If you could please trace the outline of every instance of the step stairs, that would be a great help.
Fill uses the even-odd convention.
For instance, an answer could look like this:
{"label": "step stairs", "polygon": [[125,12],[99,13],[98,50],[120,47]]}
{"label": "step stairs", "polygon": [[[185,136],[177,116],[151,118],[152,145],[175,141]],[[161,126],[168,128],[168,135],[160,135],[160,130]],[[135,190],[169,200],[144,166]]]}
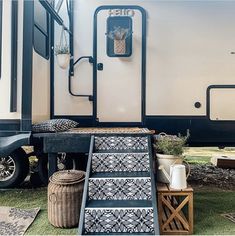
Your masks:
{"label": "step stairs", "polygon": [[150,135],[142,134],[135,134],[103,135],[92,136],[91,141],[84,189],[82,206],[81,210],[78,235],[88,234],[93,235],[104,235],[108,234],[115,235],[125,235],[129,234],[140,235],[159,235],[159,229],[157,216],[156,195],[154,175],[152,169],[152,154],[151,139]]}

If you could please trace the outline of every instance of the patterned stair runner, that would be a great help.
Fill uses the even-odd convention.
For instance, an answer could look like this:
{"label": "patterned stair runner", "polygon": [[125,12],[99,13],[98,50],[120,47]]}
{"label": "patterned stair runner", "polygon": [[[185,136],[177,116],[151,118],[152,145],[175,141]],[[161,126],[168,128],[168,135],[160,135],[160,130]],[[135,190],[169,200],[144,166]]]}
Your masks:
{"label": "patterned stair runner", "polygon": [[152,152],[150,136],[143,134],[122,135],[92,136],[88,164],[86,180],[84,188],[83,201],[79,226],[79,235],[82,234],[111,234],[115,235],[120,234],[145,234],[159,234],[158,222],[157,218],[156,195],[154,176],[152,172]]}

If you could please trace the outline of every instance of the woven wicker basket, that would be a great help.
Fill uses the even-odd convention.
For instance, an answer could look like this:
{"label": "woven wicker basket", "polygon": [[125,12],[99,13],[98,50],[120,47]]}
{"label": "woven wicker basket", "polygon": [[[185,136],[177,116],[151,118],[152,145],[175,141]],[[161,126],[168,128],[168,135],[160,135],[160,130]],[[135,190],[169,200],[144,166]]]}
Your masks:
{"label": "woven wicker basket", "polygon": [[126,52],[126,41],[124,40],[114,40],[114,53],[118,55],[124,55]]}
{"label": "woven wicker basket", "polygon": [[52,225],[56,227],[67,228],[73,227],[78,225],[81,205],[82,199],[83,187],[85,176],[85,172],[81,171],[73,170],[68,170],[64,171],[59,171],[55,173],[50,177],[50,181],[48,187],[48,217],[49,221]]}

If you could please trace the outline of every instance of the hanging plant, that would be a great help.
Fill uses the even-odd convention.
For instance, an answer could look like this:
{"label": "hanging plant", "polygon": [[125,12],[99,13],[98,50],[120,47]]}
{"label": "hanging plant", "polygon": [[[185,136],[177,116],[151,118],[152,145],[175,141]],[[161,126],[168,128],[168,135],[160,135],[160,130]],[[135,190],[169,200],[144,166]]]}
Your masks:
{"label": "hanging plant", "polygon": [[114,53],[117,54],[122,55],[126,53],[126,38],[128,38],[129,37],[131,33],[129,29],[127,28],[121,28],[119,25],[118,27],[114,27],[114,30],[109,32],[107,35],[110,39],[114,40]]}
{"label": "hanging plant", "polygon": [[60,67],[60,68],[65,69],[67,68],[70,62],[70,52],[65,33],[64,28],[62,28],[60,39],[60,44],[55,47],[55,53],[57,60],[57,62]]}

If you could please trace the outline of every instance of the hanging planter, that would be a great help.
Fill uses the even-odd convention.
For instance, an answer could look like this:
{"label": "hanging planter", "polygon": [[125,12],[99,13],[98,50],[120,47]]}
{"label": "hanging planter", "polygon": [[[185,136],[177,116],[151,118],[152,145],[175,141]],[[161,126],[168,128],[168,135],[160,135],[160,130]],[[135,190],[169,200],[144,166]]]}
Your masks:
{"label": "hanging planter", "polygon": [[107,35],[109,38],[113,40],[113,48],[114,54],[119,55],[125,55],[126,53],[126,40],[131,34],[130,29],[126,28],[123,28],[119,26],[118,27],[114,27],[114,30],[109,32]]}
{"label": "hanging planter", "polygon": [[60,68],[65,69],[67,69],[69,65],[70,61],[70,56],[71,58],[69,47],[67,43],[65,32],[63,28],[62,28],[60,40],[60,44],[55,48],[55,53],[57,61],[58,64]]}
{"label": "hanging planter", "polygon": [[122,55],[126,54],[126,40],[118,40],[114,39],[114,53],[117,55]]}
{"label": "hanging planter", "polygon": [[57,61],[58,64],[60,68],[65,69],[67,69],[69,65],[70,61],[70,54],[68,53],[60,53],[56,55]]}

